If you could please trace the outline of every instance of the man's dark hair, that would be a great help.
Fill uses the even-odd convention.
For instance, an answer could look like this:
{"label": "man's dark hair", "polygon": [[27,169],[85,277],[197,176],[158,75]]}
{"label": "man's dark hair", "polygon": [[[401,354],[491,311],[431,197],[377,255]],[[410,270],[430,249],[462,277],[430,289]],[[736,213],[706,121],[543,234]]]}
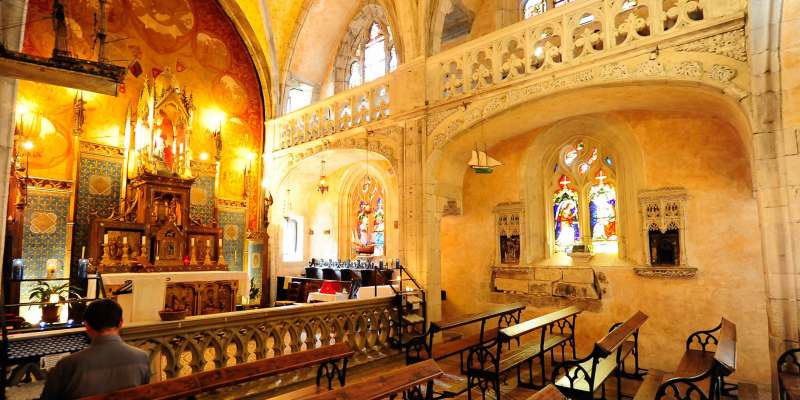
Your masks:
{"label": "man's dark hair", "polygon": [[102,331],[111,328],[117,328],[120,326],[122,318],[122,309],[116,301],[109,299],[99,299],[89,303],[84,314],[84,321],[93,329],[97,331]]}

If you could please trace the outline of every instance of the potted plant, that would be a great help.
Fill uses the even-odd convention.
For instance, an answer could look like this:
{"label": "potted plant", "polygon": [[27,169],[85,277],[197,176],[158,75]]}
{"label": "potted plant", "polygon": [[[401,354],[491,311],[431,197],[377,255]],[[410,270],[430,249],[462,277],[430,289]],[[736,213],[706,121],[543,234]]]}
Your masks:
{"label": "potted plant", "polygon": [[251,304],[254,304],[255,300],[259,298],[260,289],[255,284],[254,278],[251,278],[250,281],[249,300]]}
{"label": "potted plant", "polygon": [[[39,303],[49,303],[41,305],[42,311],[42,321],[46,323],[54,323],[59,321],[60,317],[60,303],[66,301],[70,295],[80,298],[76,288],[70,286],[68,282],[60,285],[51,285],[45,281],[38,281],[38,283],[32,288],[28,300]],[[53,296],[57,296],[58,302],[52,302]]]}

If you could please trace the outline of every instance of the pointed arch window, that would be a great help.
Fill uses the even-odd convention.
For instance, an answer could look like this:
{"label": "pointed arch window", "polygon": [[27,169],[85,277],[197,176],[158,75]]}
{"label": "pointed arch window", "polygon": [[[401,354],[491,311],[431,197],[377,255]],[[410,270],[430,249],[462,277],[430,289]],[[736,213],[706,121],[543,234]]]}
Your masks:
{"label": "pointed arch window", "polygon": [[547,11],[547,4],[546,0],[527,0],[523,2],[522,12],[523,10],[523,18],[526,19],[530,18],[534,16],[539,15]]}
{"label": "pointed arch window", "polygon": [[352,222],[352,249],[355,256],[362,255],[383,256],[385,252],[385,225],[386,209],[384,187],[373,177],[366,175],[352,188],[349,197]]}
{"label": "pointed arch window", "polygon": [[397,52],[390,27],[374,20],[357,40],[357,45],[347,72],[347,87],[351,88],[379,78],[395,70],[398,64]]}
{"label": "pointed arch window", "polygon": [[618,203],[613,156],[605,153],[603,148],[588,140],[578,139],[565,144],[558,153],[551,172],[552,200],[553,251],[557,253],[570,253],[575,245],[581,244],[590,246],[593,253],[618,254],[618,229],[617,225]]}

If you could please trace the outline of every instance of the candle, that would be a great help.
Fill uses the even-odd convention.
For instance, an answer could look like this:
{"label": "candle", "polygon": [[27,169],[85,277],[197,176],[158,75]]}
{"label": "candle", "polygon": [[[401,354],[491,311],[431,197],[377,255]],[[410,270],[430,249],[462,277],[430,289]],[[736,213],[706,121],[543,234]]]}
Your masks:
{"label": "candle", "polygon": [[218,245],[221,249],[223,246],[223,239],[221,238],[219,239],[218,240]]}
{"label": "candle", "polygon": [[191,245],[194,246],[195,244],[195,239],[193,236],[191,239]]}
{"label": "candle", "polygon": [[85,246],[82,246],[81,259],[84,259],[85,257]]}
{"label": "candle", "polygon": [[141,242],[142,246],[145,246],[146,242],[146,237],[144,236],[141,237]]}
{"label": "candle", "polygon": [[104,244],[108,244],[108,241],[109,237],[107,232],[105,235],[104,233]]}
{"label": "candle", "polygon": [[207,239],[206,242],[206,247],[210,247],[210,240]]}
{"label": "candle", "polygon": [[126,240],[128,239],[127,236],[123,236],[123,245],[127,245],[128,241]]}

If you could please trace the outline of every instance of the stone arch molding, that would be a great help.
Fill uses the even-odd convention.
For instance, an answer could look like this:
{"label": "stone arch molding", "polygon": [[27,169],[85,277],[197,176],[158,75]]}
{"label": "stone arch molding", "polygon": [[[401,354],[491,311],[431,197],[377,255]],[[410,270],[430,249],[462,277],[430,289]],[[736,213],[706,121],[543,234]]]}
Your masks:
{"label": "stone arch molding", "polygon": [[642,150],[631,129],[626,122],[607,114],[576,117],[559,122],[537,136],[526,150],[520,169],[520,196],[527,218],[523,221],[525,262],[530,263],[550,257],[553,239],[552,216],[548,210],[551,205],[548,188],[552,169],[551,162],[564,144],[579,139],[587,139],[602,147],[605,152],[614,156],[616,167],[616,186],[617,192],[620,258],[636,263],[642,263],[644,249],[640,232],[638,198],[638,192],[645,187],[644,160]]}
{"label": "stone arch molding", "polygon": [[560,75],[554,74],[546,78],[520,82],[503,90],[499,93],[473,102],[466,107],[451,108],[432,113],[427,118],[428,131],[427,150],[428,155],[444,148],[446,144],[459,135],[483,121],[519,105],[551,95],[584,88],[620,85],[639,85],[651,83],[667,83],[671,85],[683,85],[710,88],[738,102],[749,95],[749,69],[746,62],[720,54],[692,54],[701,50],[696,47],[685,51],[675,51],[659,56],[654,53],[640,56],[624,61],[601,63],[578,72]]}

